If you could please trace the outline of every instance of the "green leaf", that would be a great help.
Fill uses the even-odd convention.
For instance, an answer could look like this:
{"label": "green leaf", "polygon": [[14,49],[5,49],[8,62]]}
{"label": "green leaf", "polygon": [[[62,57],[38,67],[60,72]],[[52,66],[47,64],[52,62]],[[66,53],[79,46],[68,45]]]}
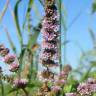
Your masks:
{"label": "green leaf", "polygon": [[89,67],[88,69],[84,74],[81,79],[81,82],[87,79],[88,78],[91,71],[92,67]]}
{"label": "green leaf", "polygon": [[37,87],[41,87],[42,83],[39,81],[35,79],[31,81],[32,82],[28,84],[27,87],[32,88]]}
{"label": "green leaf", "polygon": [[22,0],[18,0],[15,5],[14,10],[14,19],[17,31],[18,36],[21,46],[23,45],[23,40],[21,30],[20,31],[19,18],[18,11],[19,5]]}
{"label": "green leaf", "polygon": [[26,21],[28,18],[29,18],[32,7],[32,6],[34,2],[34,0],[29,0],[28,7],[25,18],[23,26],[24,29]]}
{"label": "green leaf", "polygon": [[27,12],[27,16],[28,14],[31,10],[32,6],[34,2],[34,0],[29,0],[29,2]]}
{"label": "green leaf", "polygon": [[94,0],[92,6],[92,13],[93,15],[96,11],[96,0]]}
{"label": "green leaf", "polygon": [[93,43],[94,49],[96,46],[96,38],[95,34],[92,29],[89,29],[89,32]]}
{"label": "green leaf", "polygon": [[20,89],[18,88],[13,88],[7,93],[10,94]]}
{"label": "green leaf", "polygon": [[2,96],[6,96],[5,95],[4,85],[2,80],[0,80],[0,82],[1,88],[0,88]]}
{"label": "green leaf", "polygon": [[96,67],[96,61],[91,61],[91,65],[92,67]]}
{"label": "green leaf", "polygon": [[68,93],[72,92],[76,92],[78,84],[78,82],[76,81],[73,82],[72,81],[70,85],[66,85],[64,88],[64,92]]}
{"label": "green leaf", "polygon": [[93,96],[96,96],[96,93],[93,93]]}
{"label": "green leaf", "polygon": [[42,6],[44,6],[44,2],[41,0],[38,1],[40,2]]}
{"label": "green leaf", "polygon": [[27,84],[27,87],[32,88],[36,86],[33,84]]}
{"label": "green leaf", "polygon": [[71,92],[72,88],[72,85],[68,86],[68,87],[67,91],[70,92]]}

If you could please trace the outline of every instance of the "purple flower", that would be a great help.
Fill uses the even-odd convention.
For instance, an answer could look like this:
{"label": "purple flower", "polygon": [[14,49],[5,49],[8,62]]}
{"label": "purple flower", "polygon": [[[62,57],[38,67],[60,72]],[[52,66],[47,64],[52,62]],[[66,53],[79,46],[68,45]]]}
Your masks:
{"label": "purple flower", "polygon": [[52,31],[57,33],[59,30],[59,25],[55,25],[57,24],[53,25],[48,25],[43,27],[44,29],[43,28],[44,32],[41,33],[44,33],[45,31],[49,32],[46,30],[50,30],[48,29],[52,30]]}
{"label": "purple flower", "polygon": [[60,86],[53,86],[52,85],[51,90],[57,93],[58,92],[62,89],[61,88]]}
{"label": "purple flower", "polygon": [[51,41],[58,38],[56,37],[59,36],[55,33],[48,34],[50,33],[46,34],[48,35],[44,35],[44,39],[47,41]]}
{"label": "purple flower", "polygon": [[44,54],[43,52],[41,56],[43,60],[45,60],[52,57],[52,54],[50,53],[44,52]]}
{"label": "purple flower", "polygon": [[[45,4],[45,15],[44,19],[42,23],[42,28],[41,30],[43,38],[42,47],[42,52],[41,57],[42,63],[43,65],[48,67],[51,66],[49,67],[56,65],[57,67],[57,64],[54,57],[56,57],[57,52],[58,53],[57,49],[58,51],[57,40],[58,42],[59,30],[59,17],[58,15],[56,5],[55,7],[55,2],[52,0],[48,1],[50,0],[47,0]],[[53,1],[54,3],[52,3]]]}
{"label": "purple flower", "polygon": [[66,80],[62,79],[55,81],[56,84],[61,86],[65,84],[66,82]]}
{"label": "purple flower", "polygon": [[91,84],[96,84],[96,79],[90,78],[89,77],[86,83]]}
{"label": "purple flower", "polygon": [[91,95],[91,89],[90,84],[82,83],[78,86],[77,90],[80,94],[85,96],[86,94],[86,96],[89,95],[87,96]]}
{"label": "purple flower", "polygon": [[90,87],[92,93],[96,93],[96,84],[91,84]]}
{"label": "purple flower", "polygon": [[57,62],[55,62],[55,61],[50,59],[44,60],[42,58],[42,63],[45,67],[49,67],[58,66]]}
{"label": "purple flower", "polygon": [[28,82],[26,79],[17,79],[13,82],[13,86],[19,88],[25,88]]}
{"label": "purple flower", "polygon": [[45,49],[56,49],[57,47],[54,43],[44,42],[42,44],[42,48]]}
{"label": "purple flower", "polygon": [[3,56],[7,55],[9,53],[9,49],[4,47],[4,45],[0,45],[0,55]]}
{"label": "purple flower", "polygon": [[64,71],[61,71],[60,74],[61,78],[62,77],[66,74]]}
{"label": "purple flower", "polygon": [[10,64],[14,62],[16,57],[16,55],[13,55],[9,54],[5,56],[3,60],[4,62]]}
{"label": "purple flower", "polygon": [[84,83],[79,84],[78,88],[77,89],[78,92],[82,95],[88,95],[88,96],[92,94],[92,93],[96,93],[96,80],[92,78],[90,78]]}
{"label": "purple flower", "polygon": [[65,79],[66,80],[68,76],[68,74],[66,72],[62,71],[61,73],[60,71],[59,78],[61,79]]}
{"label": "purple flower", "polygon": [[12,63],[11,65],[10,63],[10,69],[8,69],[12,72],[16,72],[18,70],[19,66],[20,65],[16,63]]}
{"label": "purple flower", "polygon": [[0,49],[3,48],[5,48],[3,44],[0,44]]}

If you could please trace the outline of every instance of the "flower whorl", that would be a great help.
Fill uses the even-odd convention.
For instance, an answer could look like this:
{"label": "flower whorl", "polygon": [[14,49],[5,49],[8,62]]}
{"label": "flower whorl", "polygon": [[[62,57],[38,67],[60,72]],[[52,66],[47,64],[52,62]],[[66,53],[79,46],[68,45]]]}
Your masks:
{"label": "flower whorl", "polygon": [[59,28],[59,18],[56,6],[55,5],[55,0],[46,0],[45,5],[45,15],[44,19],[42,23],[42,30],[41,30],[43,38],[42,47],[42,55],[41,57],[42,63],[45,67],[49,67],[56,66],[57,64],[56,59],[58,58],[56,58],[58,55],[58,47],[57,47]]}

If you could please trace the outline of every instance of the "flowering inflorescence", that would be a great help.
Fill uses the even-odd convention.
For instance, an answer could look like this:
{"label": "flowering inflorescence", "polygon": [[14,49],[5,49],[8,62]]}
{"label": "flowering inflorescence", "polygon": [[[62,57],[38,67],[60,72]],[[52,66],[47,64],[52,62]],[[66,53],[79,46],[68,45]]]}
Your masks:
{"label": "flowering inflorescence", "polygon": [[[54,80],[54,85],[52,87],[52,92],[55,92],[55,94],[61,93],[60,92],[64,86],[67,82],[68,75],[69,73],[72,69],[70,65],[66,65],[63,69],[58,76],[58,78]],[[58,90],[57,91],[57,89],[58,89]]]}
{"label": "flowering inflorescence", "polygon": [[93,93],[96,93],[96,79],[90,78],[89,78],[86,82],[80,83],[77,88],[77,92],[73,93],[66,93],[66,96],[92,96]]}
{"label": "flowering inflorescence", "polygon": [[[1,60],[7,64],[9,65],[9,71],[12,72],[17,72],[19,68],[19,63],[16,56],[17,55],[11,54],[10,55],[10,51],[7,47],[6,49],[4,45],[0,45],[0,60]],[[13,87],[20,88],[24,89],[27,85],[28,82],[27,79],[20,79],[22,78],[16,79],[15,77],[15,80],[13,76],[4,76],[1,74],[0,77],[2,75],[1,79],[10,83],[12,83]],[[2,72],[2,67],[0,67],[0,73],[3,73]]]}
{"label": "flowering inflorescence", "polygon": [[10,54],[10,51],[7,47],[6,49],[4,45],[0,45],[0,52],[1,60],[7,64],[8,64],[10,69],[8,69],[12,72],[16,72],[18,70],[19,66],[19,65],[16,61],[15,63],[16,57],[16,55],[12,54]]}
{"label": "flowering inflorescence", "polygon": [[53,79],[54,77],[54,73],[52,73],[49,69],[49,67],[57,66],[58,64],[58,57],[57,59],[58,55],[58,43],[59,27],[59,18],[57,10],[55,3],[55,0],[45,0],[45,15],[42,23],[42,27],[41,31],[43,38],[42,45],[41,58],[41,62],[43,66],[47,67],[47,70],[44,70],[42,73],[42,77],[46,79],[51,79],[49,78]]}
{"label": "flowering inflorescence", "polygon": [[[46,67],[48,69],[46,70],[45,70],[41,73],[42,77],[46,80],[47,78],[50,82],[51,79],[53,82],[54,77],[54,73],[49,70],[49,67],[57,66],[58,65],[58,61],[59,61],[57,57],[58,57],[58,44],[59,28],[59,18],[56,5],[55,4],[55,0],[45,0],[45,15],[42,23],[42,27],[41,31],[43,38],[42,44],[41,59],[40,57],[42,65]],[[45,84],[45,83],[43,84],[47,86],[46,87],[45,89],[48,88],[48,82]],[[53,89],[56,87],[54,86],[52,89]],[[57,86],[56,89],[58,89]]]}
{"label": "flowering inflorescence", "polygon": [[12,63],[9,69],[11,72],[16,72],[18,70],[19,66],[19,64],[18,64],[14,62],[15,63]]}
{"label": "flowering inflorescence", "polygon": [[14,79],[13,86],[14,87],[21,88],[25,88],[28,82],[27,79],[16,79],[15,81]]}
{"label": "flowering inflorescence", "polygon": [[42,51],[41,55],[42,63],[43,65],[49,67],[56,66],[57,64],[57,62],[55,62],[56,56],[57,58],[58,50],[57,44],[58,40],[59,26],[59,20],[58,20],[59,18],[56,6],[55,5],[55,1],[53,0],[46,0],[45,5],[45,15],[44,19],[42,23],[42,29],[41,31],[43,36],[42,47]]}
{"label": "flowering inflorescence", "polygon": [[79,93],[80,94],[84,96],[91,96],[93,92],[94,94],[96,91],[96,79],[90,78],[85,82],[84,83],[80,83],[77,89],[77,90]]}
{"label": "flowering inflorescence", "polygon": [[[46,82],[44,82],[43,87],[41,88],[42,89],[42,91],[40,90],[39,94],[43,94],[43,95],[37,95],[37,96],[43,96],[44,95],[44,96],[46,96],[46,95],[44,95],[44,94],[47,94],[48,96],[59,96],[61,94],[60,92],[61,92],[66,83],[67,84],[67,78],[68,78],[68,75],[69,73],[72,69],[70,65],[67,65],[63,68],[63,70],[60,72],[60,74],[58,74],[58,75],[56,74],[56,77],[54,73],[54,78],[53,81],[51,82],[52,85],[51,86],[48,86],[48,81],[50,83],[50,79],[48,78],[48,79],[46,79]],[[52,73],[49,70],[47,71],[44,70],[45,74],[43,74],[44,76],[43,77],[46,77],[46,76],[48,77],[48,75],[50,75],[51,74],[52,77]],[[48,91],[45,93],[46,90]],[[50,89],[49,91],[48,89]],[[50,93],[50,95],[48,95]],[[49,71],[49,73],[48,72]],[[49,73],[51,73],[49,74]],[[45,90],[45,89],[47,89]]]}

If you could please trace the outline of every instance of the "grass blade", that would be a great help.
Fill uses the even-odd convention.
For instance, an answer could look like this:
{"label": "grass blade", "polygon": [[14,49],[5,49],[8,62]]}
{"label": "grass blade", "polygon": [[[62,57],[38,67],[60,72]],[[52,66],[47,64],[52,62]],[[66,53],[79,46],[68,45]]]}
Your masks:
{"label": "grass blade", "polygon": [[13,18],[16,28],[19,41],[22,47],[23,43],[23,41],[22,34],[20,28],[18,15],[18,9],[19,3],[23,0],[18,0],[15,5],[14,10],[14,12],[12,9],[10,4],[9,7],[9,8]]}
{"label": "grass blade", "polygon": [[18,11],[19,3],[23,0],[18,0],[16,3],[15,7],[14,8],[14,17],[17,30],[18,34],[18,36],[21,46],[23,45],[23,40],[20,28],[19,21]]}
{"label": "grass blade", "polygon": [[94,33],[93,30],[89,29],[89,31],[88,31],[90,34],[93,44],[94,48],[96,48],[96,38]]}
{"label": "grass blade", "polygon": [[7,28],[5,26],[4,29],[6,33],[8,39],[11,47],[14,52],[16,53],[16,48],[11,38]]}
{"label": "grass blade", "polygon": [[34,0],[29,0],[28,7],[26,14],[25,19],[23,26],[24,29],[26,22],[26,21],[28,18],[30,14],[32,7],[32,6],[34,2]]}
{"label": "grass blade", "polygon": [[2,21],[4,14],[5,14],[9,4],[9,0],[7,0],[2,12],[1,11],[0,18],[0,23]]}

